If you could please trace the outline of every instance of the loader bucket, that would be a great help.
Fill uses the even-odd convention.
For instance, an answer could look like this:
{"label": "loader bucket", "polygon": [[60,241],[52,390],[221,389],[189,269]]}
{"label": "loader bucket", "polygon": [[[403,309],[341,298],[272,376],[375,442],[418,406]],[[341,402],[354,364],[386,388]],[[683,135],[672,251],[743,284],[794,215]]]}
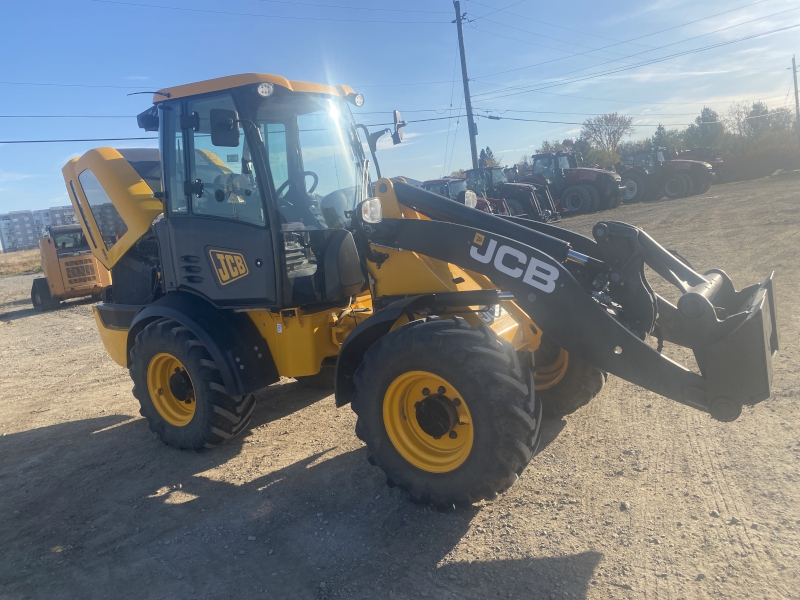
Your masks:
{"label": "loader bucket", "polygon": [[[386,219],[370,226],[370,241],[417,252],[487,276],[500,291],[513,294],[516,303],[553,342],[592,365],[666,397],[704,411],[720,421],[735,421],[743,407],[769,398],[772,379],[772,357],[779,345],[773,276],[737,292],[725,272],[714,268],[701,274],[637,227],[620,222],[599,222],[593,229],[594,240],[548,224],[505,218],[477,211],[405,184],[394,183],[397,201],[431,219]],[[645,263],[682,293],[675,306],[654,292],[645,276]],[[700,372],[694,372],[660,353],[664,340],[693,350]],[[658,350],[644,340],[650,335],[660,340]]]}

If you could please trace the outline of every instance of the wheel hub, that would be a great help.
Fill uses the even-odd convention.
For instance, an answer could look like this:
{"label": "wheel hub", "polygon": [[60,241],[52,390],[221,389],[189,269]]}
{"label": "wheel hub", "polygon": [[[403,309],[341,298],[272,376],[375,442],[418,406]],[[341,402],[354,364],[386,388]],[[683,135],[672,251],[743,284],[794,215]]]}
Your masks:
{"label": "wheel hub", "polygon": [[439,393],[426,396],[423,400],[415,404],[416,419],[421,429],[436,440],[447,434],[452,432],[459,421],[458,413],[451,399],[444,395]]}
{"label": "wheel hub", "polygon": [[474,438],[472,418],[463,395],[443,377],[429,371],[407,371],[396,377],[386,390],[383,403],[383,420],[386,432],[393,446],[405,460],[421,470],[433,473],[449,472],[459,467],[470,455]]}
{"label": "wheel hub", "polygon": [[179,368],[176,368],[175,372],[170,376],[169,383],[169,389],[175,398],[186,403],[190,403],[194,398],[194,393],[191,382],[186,371]]}

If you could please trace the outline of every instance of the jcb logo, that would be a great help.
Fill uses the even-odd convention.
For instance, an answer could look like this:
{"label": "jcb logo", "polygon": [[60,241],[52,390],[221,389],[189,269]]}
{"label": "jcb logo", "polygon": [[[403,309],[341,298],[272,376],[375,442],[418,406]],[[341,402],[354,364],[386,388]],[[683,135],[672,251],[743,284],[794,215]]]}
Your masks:
{"label": "jcb logo", "polygon": [[212,249],[209,252],[213,267],[219,282],[223,286],[247,276],[249,272],[242,253]]}
{"label": "jcb logo", "polygon": [[558,268],[528,256],[516,249],[506,245],[498,246],[497,240],[489,239],[485,248],[481,248],[486,240],[484,235],[476,232],[470,251],[470,256],[478,262],[485,264],[493,263],[494,268],[500,272],[514,278],[522,278],[523,282],[544,292],[551,293],[555,288],[555,283],[559,275]]}

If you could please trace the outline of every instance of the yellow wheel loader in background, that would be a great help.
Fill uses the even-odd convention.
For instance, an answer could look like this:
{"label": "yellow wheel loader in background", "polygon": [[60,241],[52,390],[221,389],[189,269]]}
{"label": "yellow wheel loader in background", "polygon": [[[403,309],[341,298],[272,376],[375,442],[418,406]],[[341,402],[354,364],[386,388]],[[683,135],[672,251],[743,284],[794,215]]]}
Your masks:
{"label": "yellow wheel loader in background", "polygon": [[92,253],[86,237],[80,225],[56,225],[48,227],[48,236],[39,240],[42,267],[45,277],[34,279],[31,292],[31,301],[34,308],[41,311],[55,308],[64,300],[92,296],[99,300],[103,290],[110,286],[111,280],[109,271]]}
{"label": "yellow wheel loader in background", "polygon": [[[95,257],[113,272],[113,287],[93,309],[100,335],[112,359],[130,370],[135,395],[152,430],[172,447],[199,450],[225,442],[245,429],[254,407],[254,393],[284,377],[305,378],[334,373],[336,405],[350,404],[358,416],[355,434],[367,444],[369,460],[415,499],[445,505],[491,499],[511,486],[537,450],[543,411],[564,414],[591,400],[611,373],[725,421],[737,418],[743,406],[770,397],[772,355],[779,348],[772,279],[737,292],[722,270],[699,274],[636,227],[616,222],[598,222],[591,239],[546,223],[487,214],[389,178],[370,182],[368,159],[356,130],[364,128],[376,170],[375,141],[381,135],[354,123],[347,103],[360,106],[364,99],[350,88],[292,81],[274,75],[244,74],[160,90],[137,121],[145,131],[158,131],[160,149],[120,150],[102,147],[70,161],[63,170],[66,185]],[[701,372],[691,372],[645,342],[648,335],[693,349]],[[645,263],[681,291],[677,307],[653,292],[644,275]],[[113,212],[125,225],[124,232],[108,230],[98,212]],[[394,142],[402,140],[402,122],[395,112]]]}

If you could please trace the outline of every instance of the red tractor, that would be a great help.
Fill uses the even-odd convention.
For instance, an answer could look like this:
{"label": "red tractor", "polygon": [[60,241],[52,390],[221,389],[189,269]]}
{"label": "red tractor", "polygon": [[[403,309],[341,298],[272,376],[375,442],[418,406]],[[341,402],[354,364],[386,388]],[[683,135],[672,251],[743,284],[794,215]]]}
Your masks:
{"label": "red tractor", "polygon": [[718,179],[720,175],[720,170],[723,163],[723,160],[716,149],[711,147],[705,147],[679,151],[676,157],[680,159],[701,161],[710,164],[713,172]]}
{"label": "red tractor", "polygon": [[523,177],[521,181],[546,185],[555,199],[557,208],[560,212],[576,214],[587,213],[614,208],[620,205],[624,189],[621,184],[621,178],[617,173],[608,170],[579,166],[576,154],[571,151],[558,151],[534,155],[532,159],[532,173]]}
{"label": "red tractor", "polygon": [[[467,193],[467,186],[466,179],[462,178],[452,178],[451,177],[424,181],[420,187],[428,191],[466,205],[472,205]],[[511,213],[504,199],[488,198],[476,195],[475,204],[473,207],[484,212],[504,216],[510,216]]]}
{"label": "red tractor", "polygon": [[675,153],[669,153],[664,147],[637,151],[637,152],[623,161],[617,163],[616,168],[621,177],[625,192],[623,199],[624,203],[635,203],[644,200],[656,200],[665,196],[670,199],[705,193],[716,178],[711,165],[705,162],[677,158]]}
{"label": "red tractor", "polygon": [[554,201],[547,187],[536,182],[514,183],[508,181],[503,168],[498,166],[466,170],[466,180],[467,188],[472,191],[480,198],[502,200],[506,203],[511,216],[517,216],[543,222],[550,222],[560,220]]}

